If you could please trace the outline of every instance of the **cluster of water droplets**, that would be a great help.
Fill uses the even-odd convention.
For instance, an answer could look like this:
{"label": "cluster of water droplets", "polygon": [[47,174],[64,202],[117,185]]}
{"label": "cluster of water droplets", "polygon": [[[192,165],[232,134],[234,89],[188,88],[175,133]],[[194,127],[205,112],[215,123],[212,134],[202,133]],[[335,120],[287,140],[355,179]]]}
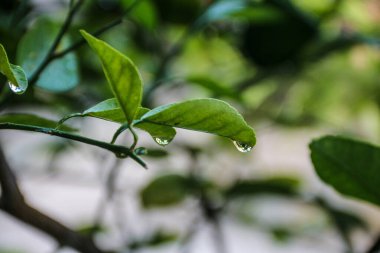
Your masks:
{"label": "cluster of water droplets", "polygon": [[251,151],[253,147],[245,143],[240,142],[236,141],[233,141],[234,144],[238,150],[239,151],[245,153]]}
{"label": "cluster of water droplets", "polygon": [[162,146],[165,146],[169,144],[170,142],[170,140],[168,139],[158,137],[154,137],[154,141],[158,144]]}
{"label": "cluster of water droplets", "polygon": [[9,81],[8,80],[8,85],[9,87],[12,91],[13,92],[17,94],[21,94],[25,92],[25,88],[24,90],[21,86],[18,86]]}

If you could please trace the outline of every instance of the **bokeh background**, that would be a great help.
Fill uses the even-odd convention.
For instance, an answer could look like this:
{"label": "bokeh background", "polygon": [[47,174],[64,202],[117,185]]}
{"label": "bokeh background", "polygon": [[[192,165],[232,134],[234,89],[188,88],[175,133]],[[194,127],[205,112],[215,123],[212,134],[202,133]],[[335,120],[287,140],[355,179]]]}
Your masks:
{"label": "bokeh background", "polygon": [[[143,157],[150,169],[144,170],[131,160],[118,160],[106,151],[54,137],[37,134],[3,130],[0,134],[5,153],[28,203],[74,230],[93,235],[99,248],[121,252],[214,252],[223,253],[268,252],[307,253],[366,252],[380,231],[380,210],[373,205],[341,196],[319,179],[310,161],[308,145],[312,139],[328,134],[341,134],[376,144],[380,143],[380,39],[380,0],[323,0],[317,1],[295,0],[208,1],[202,0],[143,0],[130,11],[132,0],[89,0],[84,3],[59,48],[65,48],[80,39],[79,29],[93,32],[123,16],[123,22],[99,36],[132,59],[142,73],[146,94],[144,104],[151,107],[192,98],[214,97],[228,102],[238,109],[256,132],[258,142],[250,153],[240,153],[228,139],[179,129],[174,141],[166,147],[160,147],[145,133],[139,131],[140,141],[139,146],[147,148],[148,154]],[[112,96],[95,55],[85,45],[55,63],[40,79],[33,91],[7,100],[7,89],[2,89],[0,105],[3,112],[29,112],[57,120],[70,113],[82,111]],[[68,13],[69,1],[13,1],[3,0],[0,4],[0,41],[7,50],[10,60],[22,66],[27,73],[32,73],[36,62],[24,60],[28,53],[43,54],[49,47]],[[0,253],[27,253],[76,252],[59,245],[50,237],[0,211]],[[79,129],[82,135],[109,142],[119,125],[97,119],[70,119],[69,124]],[[126,135],[117,142],[122,145],[129,145],[131,138]],[[113,186],[110,195],[110,179]]]}

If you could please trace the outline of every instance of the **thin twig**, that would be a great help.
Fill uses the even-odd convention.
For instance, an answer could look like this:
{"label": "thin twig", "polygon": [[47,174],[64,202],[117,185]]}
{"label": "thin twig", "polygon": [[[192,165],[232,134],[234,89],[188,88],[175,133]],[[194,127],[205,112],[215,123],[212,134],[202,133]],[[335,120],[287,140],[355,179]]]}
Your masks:
{"label": "thin twig", "polygon": [[17,124],[5,123],[0,123],[0,129],[24,130],[25,131],[37,132],[51,135],[73,140],[102,148],[108,150],[112,152],[119,158],[125,158],[130,157],[146,169],[146,164],[135,154],[128,148],[123,146],[115,145],[109,143],[96,140],[92,139],[86,137],[65,132],[51,128],[46,128],[34,126]]}
{"label": "thin twig", "polygon": [[95,213],[95,221],[93,227],[95,228],[100,227],[105,215],[107,209],[107,205],[113,198],[115,191],[115,181],[120,170],[121,160],[116,160],[109,173],[106,180],[104,189],[105,193],[104,196],[99,203]]}
{"label": "thin twig", "polygon": [[77,2],[72,6],[71,7],[65,20],[64,23],[60,29],[60,30],[44,59],[37,69],[32,75],[29,80],[30,85],[32,85],[37,82],[38,79],[41,74],[46,68],[53,59],[54,52],[55,52],[59,45],[65,34],[68,30],[70,26],[75,15],[80,8],[83,2],[83,0],[77,0]]}

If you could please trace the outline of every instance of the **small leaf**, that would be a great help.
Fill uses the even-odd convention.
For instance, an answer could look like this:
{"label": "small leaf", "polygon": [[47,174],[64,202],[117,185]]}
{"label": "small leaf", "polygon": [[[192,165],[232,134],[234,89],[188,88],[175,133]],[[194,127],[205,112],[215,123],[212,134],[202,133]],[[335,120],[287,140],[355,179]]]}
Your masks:
{"label": "small leaf", "polygon": [[292,196],[296,195],[299,184],[298,180],[294,178],[284,178],[280,177],[278,178],[274,178],[263,180],[246,180],[238,182],[230,187],[225,192],[226,197],[230,199],[234,198],[245,197],[252,197],[256,196],[260,194],[274,194],[279,195]]}
{"label": "small leaf", "polygon": [[184,200],[188,195],[191,189],[191,185],[188,179],[180,175],[173,174],[159,177],[150,182],[141,192],[142,203],[145,208],[164,207],[177,204]]}
{"label": "small leaf", "polygon": [[256,141],[254,130],[246,123],[238,111],[225,102],[214,99],[197,99],[176,103],[170,104],[158,107],[150,111],[143,115],[140,121],[152,123],[167,126],[181,128],[214,134],[229,138],[237,143],[245,149],[249,150],[255,145]]}
{"label": "small leaf", "polygon": [[[77,113],[69,115],[62,119],[61,122],[63,122],[71,118],[76,117],[83,117],[88,116],[123,124],[126,120],[125,116],[119,105],[117,99],[113,98],[101,102],[81,113]],[[151,123],[142,122],[138,121],[134,121],[134,126],[149,133],[153,139],[163,139],[168,141],[168,143],[172,141],[176,134],[175,129],[171,127],[159,125]],[[136,116],[137,120],[150,110],[146,108],[139,107]]]}
{"label": "small leaf", "polygon": [[327,136],[313,141],[310,145],[312,162],[319,177],[326,183],[331,185],[339,192],[346,195],[368,201],[380,206],[380,193],[379,189],[380,181],[380,148],[369,144],[341,137]]}
{"label": "small leaf", "polygon": [[[50,48],[58,33],[61,26],[44,17],[36,20],[36,21],[23,37],[20,41],[17,53],[17,61],[24,69],[28,77],[32,75],[44,60],[48,53]],[[39,87],[52,92],[65,92],[75,87],[79,83],[78,62],[75,53],[70,53],[60,58],[52,61],[49,65],[41,74],[36,84]],[[65,36],[59,46],[59,50],[68,47],[71,43],[69,37]]]}
{"label": "small leaf", "polygon": [[[47,128],[55,128],[57,124],[57,122],[34,115],[30,114],[15,114],[11,113],[9,114],[5,114],[0,116],[0,124],[11,124],[24,125],[40,127]],[[62,125],[60,130],[67,131],[74,131],[76,130],[66,125]]]}
{"label": "small leaf", "polygon": [[130,59],[116,50],[106,43],[94,37],[81,29],[81,33],[91,47],[96,53],[102,62],[103,70],[110,86],[128,122],[132,123],[140,106],[142,97],[142,80],[136,67]]}
{"label": "small leaf", "polygon": [[12,91],[17,94],[21,94],[25,92],[28,86],[28,83],[25,72],[23,70],[20,66],[14,65],[10,63],[9,62],[5,49],[1,43],[0,46],[0,73],[1,73],[7,77],[9,86]]}
{"label": "small leaf", "polygon": [[124,114],[120,107],[119,103],[118,103],[117,99],[113,98],[112,99],[108,99],[99,103],[92,107],[84,111],[80,116],[89,116],[106,120],[119,123],[123,123],[127,121]]}

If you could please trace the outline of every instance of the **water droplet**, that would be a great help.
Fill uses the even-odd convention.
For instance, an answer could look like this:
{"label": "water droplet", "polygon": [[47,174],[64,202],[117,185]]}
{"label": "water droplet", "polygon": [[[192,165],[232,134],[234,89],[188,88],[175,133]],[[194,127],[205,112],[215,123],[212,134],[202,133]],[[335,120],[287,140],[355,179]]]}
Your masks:
{"label": "water droplet", "polygon": [[135,154],[138,155],[146,155],[148,154],[148,150],[147,149],[143,147],[138,147],[140,148],[136,148],[134,151]]}
{"label": "water droplet", "polygon": [[240,152],[244,152],[245,153],[251,151],[253,147],[247,144],[241,142],[235,141],[233,141],[233,142],[236,147]]}
{"label": "water droplet", "polygon": [[119,158],[125,158],[129,155],[127,153],[121,152],[119,153],[118,153],[115,155]]}
{"label": "water droplet", "polygon": [[168,145],[170,141],[169,140],[164,138],[154,137],[154,141],[158,144],[162,146],[164,146]]}
{"label": "water droplet", "polygon": [[25,90],[21,88],[22,87],[16,85],[9,81],[8,80],[8,84],[10,88],[13,92],[17,94],[21,94],[25,92]]}

